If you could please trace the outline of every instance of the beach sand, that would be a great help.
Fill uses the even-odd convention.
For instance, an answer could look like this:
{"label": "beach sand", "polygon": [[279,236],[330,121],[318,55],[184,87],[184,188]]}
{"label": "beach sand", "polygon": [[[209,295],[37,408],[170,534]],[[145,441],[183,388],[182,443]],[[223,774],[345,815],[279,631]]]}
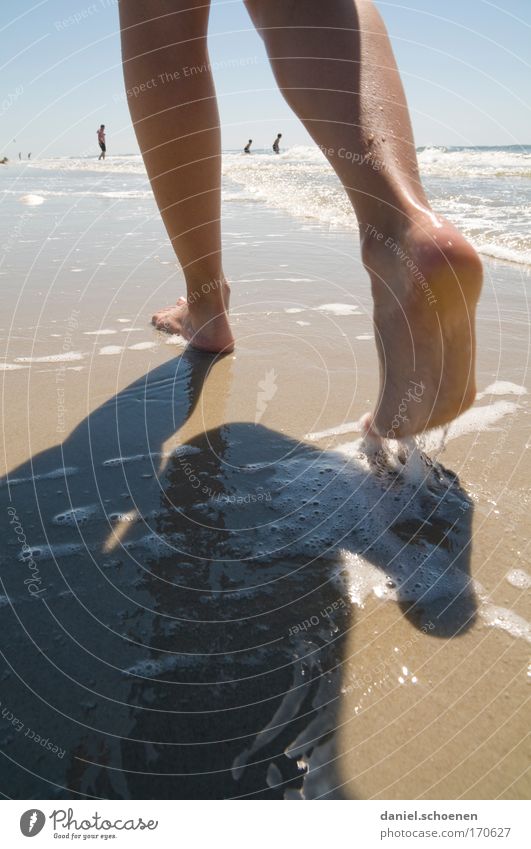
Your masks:
{"label": "beach sand", "polygon": [[1,560],[1,739],[4,752],[0,790],[15,798],[521,798],[528,794],[524,743],[528,652],[529,394],[528,270],[488,260],[478,323],[478,401],[448,432],[426,435],[419,444],[377,455],[362,441],[358,422],[377,397],[377,362],[372,335],[370,292],[353,233],[286,216],[282,211],[230,201],[225,208],[226,271],[231,275],[236,353],[220,358],[194,353],[149,327],[150,314],[182,293],[182,281],[154,210],[122,215],[126,201],[116,201],[111,228],[107,201],[92,199],[72,206],[52,197],[26,210],[3,270],[2,356],[4,464]]}

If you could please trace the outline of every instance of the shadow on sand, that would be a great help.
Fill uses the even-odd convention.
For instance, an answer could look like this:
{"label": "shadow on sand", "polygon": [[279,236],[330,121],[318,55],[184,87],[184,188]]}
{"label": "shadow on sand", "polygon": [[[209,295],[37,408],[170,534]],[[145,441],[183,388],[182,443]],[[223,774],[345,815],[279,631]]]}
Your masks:
{"label": "shadow on sand", "polygon": [[[210,798],[246,796],[277,799],[301,786],[304,775],[294,755],[308,751],[335,726],[345,636],[355,624],[356,606],[350,600],[361,575],[374,568],[407,616],[427,640],[459,635],[473,623],[476,606],[468,578],[472,505],[454,475],[424,459],[422,482],[362,450],[323,451],[253,423],[233,423],[201,433],[200,403],[206,378],[230,388],[231,362],[188,352],[145,375],[87,417],[63,443],[36,456],[2,481],[1,613],[1,791],[12,798]],[[198,435],[179,445],[179,433],[194,412]]]}

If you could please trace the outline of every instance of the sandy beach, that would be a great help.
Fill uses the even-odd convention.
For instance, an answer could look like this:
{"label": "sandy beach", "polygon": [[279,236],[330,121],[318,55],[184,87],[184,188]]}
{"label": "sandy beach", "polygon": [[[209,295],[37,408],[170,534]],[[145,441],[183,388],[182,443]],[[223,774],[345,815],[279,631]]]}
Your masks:
{"label": "sandy beach", "polygon": [[150,314],[183,293],[183,282],[142,174],[125,170],[112,185],[64,188],[65,172],[20,166],[4,173],[0,218],[8,233],[1,272],[2,479],[0,737],[4,751],[0,787],[13,798],[514,799],[529,795],[525,745],[530,630],[528,545],[529,485],[529,265],[485,257],[485,282],[478,318],[478,394],[475,406],[446,429],[405,444],[391,442],[378,451],[361,439],[359,420],[373,407],[378,390],[370,292],[355,235],[347,222],[293,214],[263,198],[255,184],[241,197],[230,161],[224,201],[225,264],[231,280],[236,352],[222,358],[197,353],[150,327]]}

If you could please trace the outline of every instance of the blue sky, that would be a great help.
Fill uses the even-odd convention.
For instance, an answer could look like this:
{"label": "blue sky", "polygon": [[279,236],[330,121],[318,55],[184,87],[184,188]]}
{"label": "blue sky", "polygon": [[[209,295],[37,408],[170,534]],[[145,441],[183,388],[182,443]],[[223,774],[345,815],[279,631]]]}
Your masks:
{"label": "blue sky", "polygon": [[[528,99],[531,88],[531,0],[420,0],[376,2],[387,23],[408,96],[417,144],[531,144],[531,110]],[[20,150],[37,156],[89,154],[95,151],[95,128],[102,122],[107,125],[110,154],[138,151],[123,93],[116,0],[18,0],[17,4],[2,2],[0,12],[1,65],[0,100],[0,154],[15,158]],[[309,143],[307,134],[278,94],[261,41],[253,29],[241,0],[213,0],[210,47],[219,97],[225,148],[238,148],[251,136],[257,147],[268,146],[278,130],[283,132],[286,145]],[[244,65],[239,68],[223,66],[232,59]],[[77,23],[68,18],[75,15],[82,17]]]}

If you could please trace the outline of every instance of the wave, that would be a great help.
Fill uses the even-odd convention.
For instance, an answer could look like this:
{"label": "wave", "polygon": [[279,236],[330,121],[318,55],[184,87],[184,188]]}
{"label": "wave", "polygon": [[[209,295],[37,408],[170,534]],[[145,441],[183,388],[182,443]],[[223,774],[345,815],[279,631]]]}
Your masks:
{"label": "wave", "polygon": [[[417,148],[419,164],[422,173],[450,176],[522,177],[531,179],[531,146],[451,148],[439,146]],[[147,175],[140,153],[108,157],[104,165],[94,157],[53,157],[32,162],[27,168],[48,170],[96,172],[100,174],[117,173]],[[318,146],[296,145],[276,155],[271,152],[255,152],[249,157],[240,152],[226,151],[223,155],[224,166],[231,170],[236,165],[250,164],[257,161],[267,162],[275,168],[283,164],[320,166],[324,171],[329,168],[326,158]]]}
{"label": "wave", "polygon": [[[434,208],[456,224],[481,254],[503,261],[531,265],[531,182],[520,178],[527,172],[525,163],[529,163],[531,177],[531,148],[516,151],[512,149],[470,149],[424,148],[419,153],[420,167]],[[257,154],[250,157],[236,152],[224,155],[223,173],[226,179],[240,186],[240,193],[231,195],[231,199],[250,202],[262,201],[273,207],[281,209],[296,217],[314,219],[329,226],[357,230],[357,223],[352,208],[329,163],[318,147],[297,146],[279,155]],[[500,174],[506,175],[504,180],[497,180]]]}
{"label": "wave", "polygon": [[103,163],[98,161],[96,157],[53,157],[36,160],[27,166],[28,170],[72,171],[77,172],[97,172],[103,177],[108,173],[129,174],[136,174],[147,177],[143,161],[140,153],[127,155],[110,157]]}
{"label": "wave", "polygon": [[[428,194],[435,209],[455,223],[481,254],[503,261],[531,265],[531,146],[487,147],[431,147],[418,148],[419,165]],[[223,153],[224,203],[262,203],[281,210],[295,217],[313,220],[334,228],[357,229],[357,222],[350,204],[330,164],[317,146],[296,145],[276,155],[269,151],[258,151],[248,156],[239,151],[227,151]],[[98,197],[115,200],[148,199],[151,195],[141,155],[110,156],[103,165],[95,157],[53,158],[38,160],[25,168],[24,174],[39,177],[39,170],[64,173],[64,180],[58,177],[53,188],[38,192],[42,197]],[[78,178],[74,181],[67,172],[75,173]]]}
{"label": "wave", "polygon": [[428,147],[419,149],[418,158],[421,173],[453,177],[457,176],[480,177],[514,177],[531,178],[531,150],[528,146],[519,149],[509,148],[460,148]]}
{"label": "wave", "polygon": [[[55,191],[51,190],[39,190],[39,195],[27,195],[19,199],[43,197],[81,197],[95,197],[111,199],[144,199],[152,196],[152,192],[149,188],[143,191],[134,190],[120,191],[62,190]],[[20,191],[7,189],[3,189],[0,193],[6,195],[20,196]]]}

